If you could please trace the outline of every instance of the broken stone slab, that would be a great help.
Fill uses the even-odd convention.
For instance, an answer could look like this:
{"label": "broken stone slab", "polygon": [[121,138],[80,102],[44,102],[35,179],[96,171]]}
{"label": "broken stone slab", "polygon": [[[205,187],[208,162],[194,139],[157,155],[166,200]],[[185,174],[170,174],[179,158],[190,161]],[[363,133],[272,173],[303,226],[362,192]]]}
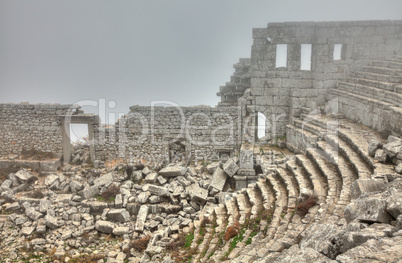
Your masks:
{"label": "broken stone slab", "polygon": [[371,198],[366,198],[358,199],[346,206],[344,212],[344,216],[348,223],[356,219],[363,222],[368,222],[373,223],[377,222],[384,223],[391,223],[392,217],[386,212],[386,208],[387,204],[385,200],[383,200],[373,197],[369,197]]}
{"label": "broken stone slab", "polygon": [[377,140],[373,139],[374,140],[370,140],[369,143],[368,148],[368,152],[369,156],[374,157],[375,155],[376,150],[382,147],[381,143]]}
{"label": "broken stone slab", "polygon": [[6,212],[10,212],[18,210],[21,206],[20,205],[18,202],[13,202],[15,203],[12,203],[6,206],[5,209]]}
{"label": "broken stone slab", "polygon": [[167,181],[163,176],[159,176],[158,175],[157,180],[161,185],[165,185],[163,184],[167,183]]}
{"label": "broken stone slab", "polygon": [[149,191],[152,195],[162,196],[166,196],[166,197],[170,195],[170,194],[169,190],[165,187],[158,186],[150,184],[148,184],[143,187],[143,191],[145,192]]}
{"label": "broken stone slab", "polygon": [[128,227],[117,227],[113,229],[113,235],[119,236],[123,236],[123,235],[131,233],[130,232],[130,228]]}
{"label": "broken stone slab", "polygon": [[301,240],[300,245],[301,249],[311,248],[325,255],[331,254],[331,248],[332,246],[331,239],[336,236],[339,232],[341,228],[334,224],[327,224],[315,223],[310,227],[308,228],[303,239]]}
{"label": "broken stone slab", "polygon": [[103,187],[107,188],[113,181],[113,175],[112,173],[108,173],[104,175],[99,177],[94,180],[94,185],[98,187],[98,188]]}
{"label": "broken stone slab", "polygon": [[371,239],[364,243],[351,249],[340,255],[336,257],[336,261],[340,263],[363,262],[384,262],[382,263],[391,262],[400,262],[401,256],[402,236],[390,238],[386,237],[379,239]]}
{"label": "broken stone slab", "polygon": [[387,155],[384,149],[377,149],[375,153],[375,155],[374,159],[379,162],[383,163],[386,162],[387,158]]}
{"label": "broken stone slab", "polygon": [[166,177],[172,177],[183,176],[187,172],[187,168],[182,166],[169,166],[164,168],[159,171],[159,175]]}
{"label": "broken stone slab", "polygon": [[142,174],[144,174],[146,176],[151,173],[151,171],[147,165],[146,167],[144,167],[143,171],[142,169]]}
{"label": "broken stone slab", "polygon": [[89,213],[92,215],[101,215],[104,209],[106,209],[108,206],[108,204],[104,202],[94,201],[90,201],[92,202],[87,202],[86,204],[90,209]]}
{"label": "broken stone slab", "polygon": [[145,178],[145,182],[148,183],[156,183],[158,175],[157,173],[148,173]]}
{"label": "broken stone slab", "polygon": [[1,198],[9,202],[15,202],[15,200],[14,193],[10,190],[5,190],[7,191],[3,191],[1,194]]}
{"label": "broken stone slab", "polygon": [[399,174],[402,174],[402,163],[398,164],[395,168],[395,172]]}
{"label": "broken stone slab", "polygon": [[381,192],[385,190],[385,184],[383,180],[371,179],[357,179],[352,183],[351,190],[352,199],[356,199],[358,198],[364,193]]}
{"label": "broken stone slab", "polygon": [[108,234],[110,234],[112,233],[114,228],[115,228],[115,224],[111,222],[107,221],[98,220],[95,224],[95,229],[100,232]]}
{"label": "broken stone slab", "polygon": [[21,170],[16,173],[15,172],[15,177],[22,183],[24,183],[33,178],[35,176],[33,175],[27,171],[25,170]]}
{"label": "broken stone slab", "polygon": [[59,180],[59,177],[56,175],[54,174],[50,174],[52,175],[48,175],[45,180],[45,185],[49,187],[50,186],[54,184],[55,182]]}
{"label": "broken stone slab", "polygon": [[47,243],[46,239],[42,238],[38,238],[31,240],[30,244],[33,246],[39,245],[37,246],[44,245]]}
{"label": "broken stone slab", "polygon": [[239,167],[233,159],[234,158],[229,158],[225,164],[223,165],[223,169],[226,173],[228,175],[231,177],[232,177],[236,174],[239,169]]}
{"label": "broken stone slab", "polygon": [[[331,259],[325,256],[313,249],[308,247],[309,248],[301,248],[296,244],[285,250],[281,253],[274,259],[272,261],[268,261],[266,262],[287,263],[308,263],[312,262],[329,263],[337,263],[337,261]],[[267,254],[268,250],[264,253],[262,254]]]}
{"label": "broken stone slab", "polygon": [[135,231],[142,232],[143,232],[144,228],[144,226],[146,219],[148,215],[148,210],[149,212],[148,206],[144,205],[142,205],[139,210],[135,226]]}
{"label": "broken stone slab", "polygon": [[110,221],[123,223],[128,221],[130,217],[130,216],[129,212],[125,209],[111,209],[107,214],[107,220],[111,220]]}
{"label": "broken stone slab", "polygon": [[399,138],[391,135],[391,136],[388,137],[387,143],[383,145],[383,148],[386,154],[391,158],[396,157],[398,154],[402,149],[402,139]]}
{"label": "broken stone slab", "polygon": [[51,229],[55,229],[59,227],[57,218],[53,217],[54,216],[46,215],[45,218],[45,225]]}
{"label": "broken stone slab", "polygon": [[29,236],[35,231],[35,227],[23,227],[20,232],[20,234],[25,236]]}
{"label": "broken stone slab", "polygon": [[[199,166],[195,167],[195,169],[194,169],[197,174],[202,174],[203,173],[205,169],[204,165],[197,165]],[[196,176],[195,174],[194,176]]]}
{"label": "broken stone slab", "polygon": [[1,192],[5,191],[10,190],[10,189],[12,185],[12,181],[8,179],[7,179],[5,180],[4,180],[0,187],[0,192]]}
{"label": "broken stone slab", "polygon": [[73,195],[71,194],[59,194],[56,199],[55,202],[66,203],[67,203],[72,200]]}
{"label": "broken stone slab", "polygon": [[218,162],[212,162],[214,163],[208,164],[206,168],[208,173],[211,174],[213,174],[219,166],[221,164]]}
{"label": "broken stone slab", "polygon": [[51,202],[50,200],[46,199],[41,199],[39,205],[39,212],[43,213],[47,213],[48,209],[50,208],[52,203]]}
{"label": "broken stone slab", "polygon": [[35,210],[36,209],[32,207],[28,207],[30,208],[27,208],[25,212],[26,216],[35,221],[36,221],[41,218],[45,216],[41,213]]}
{"label": "broken stone slab", "polygon": [[218,167],[215,171],[212,177],[209,188],[210,190],[213,188],[214,188],[219,191],[222,191],[226,182],[227,178],[227,174],[222,169]]}
{"label": "broken stone slab", "polygon": [[114,205],[115,203],[115,208],[119,209],[123,207],[123,198],[121,194],[117,194],[115,198]]}
{"label": "broken stone slab", "polygon": [[186,188],[187,193],[190,195],[192,201],[198,204],[202,204],[201,205],[205,204],[206,200],[208,196],[208,192],[207,190],[200,187],[196,184],[192,184]]}
{"label": "broken stone slab", "polygon": [[92,198],[98,195],[99,195],[100,192],[98,186],[96,185],[91,186],[87,185],[82,191],[82,194],[83,198],[88,199]]}
{"label": "broken stone slab", "polygon": [[401,216],[402,212],[402,193],[400,192],[398,192],[388,197],[386,201],[387,202],[386,211],[395,219],[397,219],[400,214]]}
{"label": "broken stone slab", "polygon": [[143,179],[143,175],[141,171],[133,171],[132,176],[132,178],[133,180],[138,182],[142,180]]}
{"label": "broken stone slab", "polygon": [[83,184],[77,181],[74,180],[70,182],[70,188],[73,193],[76,193],[80,191],[84,188]]}
{"label": "broken stone slab", "polygon": [[149,197],[151,196],[151,193],[149,192],[141,192],[137,197],[137,201],[139,204],[143,204],[147,202]]}

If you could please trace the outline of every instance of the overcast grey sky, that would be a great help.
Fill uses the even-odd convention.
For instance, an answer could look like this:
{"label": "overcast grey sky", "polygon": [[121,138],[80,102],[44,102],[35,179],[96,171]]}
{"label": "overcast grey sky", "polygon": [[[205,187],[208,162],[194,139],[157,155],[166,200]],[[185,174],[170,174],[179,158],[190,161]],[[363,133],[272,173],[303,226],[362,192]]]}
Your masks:
{"label": "overcast grey sky", "polygon": [[0,102],[20,102],[73,103],[85,100],[97,101],[102,97],[108,102],[112,100],[116,102],[114,111],[127,113],[131,104],[150,105],[150,100],[169,100],[182,105],[216,105],[218,101],[216,93],[234,71],[232,66],[241,57],[250,57],[252,27],[266,27],[267,22],[298,21],[312,21],[402,19],[402,0],[309,0],[277,1],[245,0],[88,0],[0,0]]}

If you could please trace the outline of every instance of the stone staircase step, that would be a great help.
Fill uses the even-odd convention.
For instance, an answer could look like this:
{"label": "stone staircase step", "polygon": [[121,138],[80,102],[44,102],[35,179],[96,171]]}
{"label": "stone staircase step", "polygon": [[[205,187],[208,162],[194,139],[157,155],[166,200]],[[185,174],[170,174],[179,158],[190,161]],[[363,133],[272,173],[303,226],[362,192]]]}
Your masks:
{"label": "stone staircase step", "polygon": [[248,196],[243,192],[246,190],[243,190],[243,191],[237,194],[236,197],[239,209],[240,215],[239,221],[240,225],[243,225],[248,218],[250,217],[251,213],[251,205],[248,199]]}
{"label": "stone staircase step", "polygon": [[249,197],[250,203],[252,205],[251,214],[250,218],[253,219],[257,218],[262,211],[263,209],[263,200],[262,195],[259,189],[256,184],[252,184],[246,189],[248,197]]}
{"label": "stone staircase step", "polygon": [[402,77],[402,69],[396,69],[385,67],[379,67],[369,66],[365,66],[364,68],[363,66],[363,71],[370,72],[387,75],[393,76]]}
{"label": "stone staircase step", "polygon": [[[360,157],[358,153],[352,149],[350,145],[349,145],[338,137],[338,136],[333,135],[330,135],[326,136],[326,141],[330,144],[342,154],[347,160],[353,169],[357,174],[357,177],[361,179],[369,179],[373,171],[372,170],[370,166],[366,163],[364,159]],[[358,178],[353,178],[356,179]]]}
{"label": "stone staircase step", "polygon": [[369,80],[374,80],[384,82],[388,82],[397,83],[399,80],[399,78],[384,74],[379,74],[371,72],[360,71],[356,71],[354,74],[355,77]]}
{"label": "stone staircase step", "polygon": [[240,217],[240,212],[238,207],[237,200],[236,198],[232,198],[232,199],[226,202],[225,205],[228,215],[228,226],[234,225],[236,221],[238,221]]}
{"label": "stone staircase step", "polygon": [[402,94],[397,93],[392,91],[387,91],[380,88],[376,88],[362,85],[358,84],[344,83],[339,83],[338,88],[338,90],[349,92],[361,96],[363,96],[375,99],[379,99],[383,101],[394,105],[395,106],[399,107],[402,103]]}
{"label": "stone staircase step", "polygon": [[323,176],[323,180],[326,180],[328,188],[328,193],[326,198],[326,202],[329,206],[326,217],[333,213],[333,210],[337,202],[339,201],[339,197],[340,195],[342,182],[339,176],[336,171],[335,165],[331,163],[327,160],[325,160],[325,155],[315,148],[309,148],[306,153],[309,158],[316,166]]}
{"label": "stone staircase step", "polygon": [[319,176],[319,172],[307,157],[303,155],[296,155],[296,163],[302,168],[304,172],[310,179],[312,183],[314,191],[314,193],[318,196],[319,200],[324,201],[327,195],[327,183]]}
{"label": "stone staircase step", "polygon": [[291,158],[286,164],[286,167],[289,172],[291,172],[296,179],[298,183],[300,189],[305,189],[309,190],[314,191],[310,178],[304,175],[300,166],[297,164],[296,163],[295,159]]}
{"label": "stone staircase step", "polygon": [[256,183],[258,188],[260,189],[262,197],[263,197],[263,205],[264,209],[269,210],[273,205],[275,201],[275,196],[273,192],[272,187],[268,186],[266,182],[266,178],[260,178]]}
{"label": "stone staircase step", "polygon": [[346,82],[340,82],[342,83],[359,84],[363,86],[366,86],[380,89],[381,90],[389,91],[394,92],[395,90],[395,86],[399,84],[399,83],[392,82],[388,82],[373,80],[363,78],[349,77],[351,78],[347,78]]}
{"label": "stone staircase step", "polygon": [[318,140],[318,136],[311,133],[311,132],[301,129],[289,124],[290,125],[286,125],[286,130],[287,138],[297,138],[293,141],[289,140],[287,140],[287,147],[294,152],[304,152],[307,146],[308,147],[315,147]]}
{"label": "stone staircase step", "polygon": [[307,121],[302,120],[298,119],[294,119],[293,121],[293,125],[298,128],[304,131],[307,131],[321,138],[322,137],[324,137],[326,133],[326,130],[325,130],[320,127],[319,127],[312,125]]}
{"label": "stone staircase step", "polygon": [[288,198],[287,209],[288,207],[287,213],[291,210],[293,211],[296,207],[297,201],[300,191],[295,179],[294,178],[292,174],[286,170],[282,168],[278,168],[277,170],[277,174],[283,182],[286,188],[288,194]]}
{"label": "stone staircase step", "polygon": [[402,62],[393,61],[387,60],[374,60],[373,62],[372,60],[371,66],[378,67],[384,67],[397,69],[401,69],[402,67]]}

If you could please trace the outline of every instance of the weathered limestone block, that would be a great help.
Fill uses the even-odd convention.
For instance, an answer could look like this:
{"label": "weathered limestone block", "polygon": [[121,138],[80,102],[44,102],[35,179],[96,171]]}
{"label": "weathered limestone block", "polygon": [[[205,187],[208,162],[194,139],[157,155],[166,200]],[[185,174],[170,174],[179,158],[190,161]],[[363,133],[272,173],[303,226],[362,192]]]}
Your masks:
{"label": "weathered limestone block", "polygon": [[100,232],[108,234],[110,234],[112,233],[114,228],[115,228],[115,224],[111,222],[107,221],[98,220],[95,224],[95,229]]}
{"label": "weathered limestone block", "polygon": [[239,168],[235,161],[231,158],[223,165],[223,169],[226,173],[228,175],[231,177],[233,177],[239,169]]}
{"label": "weathered limestone block", "polygon": [[100,192],[98,186],[96,185],[90,186],[88,185],[83,189],[82,194],[83,198],[87,199],[92,198],[98,195],[99,195]]}
{"label": "weathered limestone block", "polygon": [[302,249],[311,248],[325,255],[333,254],[332,249],[331,239],[338,234],[340,230],[340,227],[334,224],[324,224],[316,223],[308,228],[308,232],[305,236],[300,243],[300,248]]}
{"label": "weathered limestone block", "polygon": [[147,202],[149,197],[151,196],[151,193],[149,192],[141,192],[137,197],[137,201],[139,204],[143,204]]}
{"label": "weathered limestone block", "polygon": [[48,175],[45,180],[45,185],[49,187],[55,183],[55,182],[59,180],[59,177],[57,175],[53,174],[49,175]]}
{"label": "weathered limestone block", "polygon": [[387,155],[384,149],[377,149],[375,153],[375,157],[374,158],[375,160],[383,163],[384,161],[385,163],[387,159]]}
{"label": "weathered limestone block", "polygon": [[129,212],[125,209],[111,209],[107,214],[107,220],[111,220],[110,221],[123,223],[128,221],[130,217],[130,216]]}
{"label": "weathered limestone block", "polygon": [[388,137],[387,143],[383,145],[383,148],[386,154],[391,158],[396,157],[398,154],[402,149],[402,139],[399,138],[391,135],[391,136]]}
{"label": "weathered limestone block", "polygon": [[391,223],[392,218],[385,210],[387,205],[386,201],[379,199],[375,197],[368,198],[358,199],[352,203],[345,207],[344,215],[348,223],[356,219],[362,221],[370,222]]}
{"label": "weathered limestone block", "polygon": [[148,206],[144,205],[142,205],[138,213],[137,220],[135,226],[135,231],[142,232],[144,230],[144,226],[146,219],[148,215],[148,210],[149,212]]}
{"label": "weathered limestone block", "polygon": [[192,184],[186,188],[187,193],[190,195],[192,201],[198,204],[202,204],[201,205],[205,204],[206,200],[208,196],[208,192],[207,190],[200,187],[196,184]]}
{"label": "weathered limestone block", "polygon": [[212,163],[206,166],[208,167],[206,168],[208,173],[211,174],[213,174],[219,166],[219,162],[214,162]]}
{"label": "weathered limestone block", "polygon": [[20,232],[21,235],[28,236],[32,234],[35,231],[35,227],[23,227]]}
{"label": "weathered limestone block", "polygon": [[289,248],[290,249],[285,250],[273,261],[271,262],[282,263],[308,263],[312,262],[329,263],[336,263],[336,261],[329,258],[320,253],[313,249],[308,247],[306,248],[299,248],[298,245],[294,245]]}
{"label": "weathered limestone block", "polygon": [[362,193],[380,192],[385,190],[385,184],[383,180],[369,179],[358,179],[352,183],[351,189],[352,199],[356,199],[359,198]]}
{"label": "weathered limestone block", "polygon": [[212,177],[209,188],[210,190],[213,188],[219,191],[222,191],[226,182],[227,178],[227,174],[220,168],[218,167],[215,171]]}
{"label": "weathered limestone block", "polygon": [[51,229],[55,229],[58,228],[58,222],[57,218],[53,217],[54,216],[46,215],[45,218],[45,225]]}
{"label": "weathered limestone block", "polygon": [[385,237],[378,240],[376,239],[371,239],[359,246],[355,247],[336,257],[337,262],[343,263],[366,262],[376,262],[380,263],[393,262],[397,262],[401,259],[402,243],[402,236],[397,236],[399,237],[389,238]]}
{"label": "weathered limestone block", "polygon": [[386,210],[394,219],[398,218],[398,216],[402,214],[402,193],[400,192],[397,193],[388,197],[386,201],[387,203]]}
{"label": "weathered limestone block", "polygon": [[165,187],[158,186],[150,184],[148,184],[144,186],[143,189],[144,192],[149,192],[154,195],[163,196],[169,196],[169,190]]}
{"label": "weathered limestone block", "polygon": [[164,168],[159,171],[159,174],[165,177],[172,177],[183,176],[187,172],[187,168],[182,166],[169,166]]}
{"label": "weathered limestone block", "polygon": [[375,155],[376,150],[381,147],[381,143],[377,140],[371,140],[369,141],[368,152],[369,156],[374,157]]}
{"label": "weathered limestone block", "polygon": [[71,194],[59,194],[56,199],[55,202],[67,203],[72,200],[73,195]]}
{"label": "weathered limestone block", "polygon": [[41,213],[37,211],[32,207],[28,207],[30,208],[27,208],[25,212],[26,216],[35,221],[36,221],[41,218],[45,216]]}
{"label": "weathered limestone block", "polygon": [[195,168],[195,172],[198,174],[202,174],[204,172],[205,168],[203,165],[199,165]]}
{"label": "weathered limestone block", "polygon": [[398,164],[395,168],[395,172],[399,173],[397,174],[402,174],[402,163]]}
{"label": "weathered limestone block", "polygon": [[98,178],[97,177],[94,181],[94,186],[97,186],[98,188],[103,187],[108,187],[113,181],[113,175],[112,173],[108,173],[108,174],[103,175]]}
{"label": "weathered limestone block", "polygon": [[113,229],[113,234],[117,236],[122,236],[126,234],[129,234],[130,232],[130,228],[128,227],[117,227]]}
{"label": "weathered limestone block", "polygon": [[254,150],[252,145],[250,144],[243,144],[240,150],[240,160],[239,158],[240,164],[240,168],[238,171],[238,175],[248,175],[252,176],[255,175],[254,165],[253,152]]}
{"label": "weathered limestone block", "polygon": [[148,183],[155,183],[157,179],[158,175],[157,173],[148,173],[146,177],[145,178],[145,182]]}
{"label": "weathered limestone block", "polygon": [[93,215],[100,215],[104,212],[102,211],[108,207],[108,204],[104,202],[94,201],[90,201],[92,202],[88,202],[87,204],[90,209],[90,214]]}
{"label": "weathered limestone block", "polygon": [[21,183],[25,183],[26,182],[32,178],[35,177],[27,171],[23,170],[18,171],[15,175],[15,176]]}

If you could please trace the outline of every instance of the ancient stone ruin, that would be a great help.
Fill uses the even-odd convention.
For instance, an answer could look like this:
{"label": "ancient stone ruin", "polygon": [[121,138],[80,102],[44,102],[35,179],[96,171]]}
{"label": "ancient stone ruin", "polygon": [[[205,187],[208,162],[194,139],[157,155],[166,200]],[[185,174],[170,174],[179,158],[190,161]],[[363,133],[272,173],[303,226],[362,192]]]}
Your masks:
{"label": "ancient stone ruin", "polygon": [[[113,125],[104,125],[97,115],[84,113],[78,105],[38,104],[0,104],[0,262],[284,262],[401,262],[402,251],[402,21],[360,21],[356,22],[333,22],[269,23],[266,28],[253,29],[253,42],[250,58],[239,59],[232,77],[217,93],[222,101],[215,107],[204,106],[184,107],[172,104],[168,106],[134,106]],[[88,136],[86,145],[72,145],[70,139],[70,124],[88,124]]]}

